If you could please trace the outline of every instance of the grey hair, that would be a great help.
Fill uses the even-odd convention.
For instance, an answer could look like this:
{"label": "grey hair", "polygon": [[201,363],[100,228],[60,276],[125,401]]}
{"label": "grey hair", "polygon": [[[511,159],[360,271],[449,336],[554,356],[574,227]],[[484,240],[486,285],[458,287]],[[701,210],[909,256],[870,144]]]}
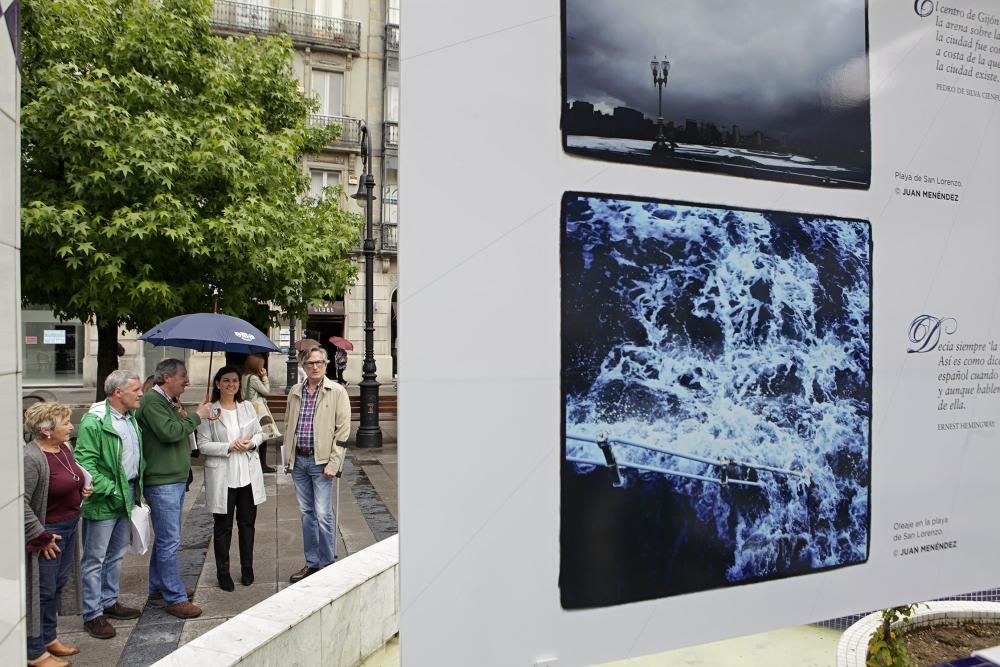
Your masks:
{"label": "grey hair", "polygon": [[124,389],[129,381],[134,380],[140,381],[138,374],[132,371],[119,369],[110,373],[106,378],[104,384],[104,391],[106,396],[111,396],[116,389]]}
{"label": "grey hair", "polygon": [[185,367],[184,362],[178,359],[172,358],[168,358],[159,362],[156,366],[154,372],[154,383],[157,385],[162,385],[166,377],[174,375],[177,371],[179,367]]}
{"label": "grey hair", "polygon": [[328,352],[325,348],[318,346],[312,346],[299,352],[298,357],[298,361],[299,365],[303,365],[310,355],[315,352],[321,352],[324,361],[328,362],[329,360]]}

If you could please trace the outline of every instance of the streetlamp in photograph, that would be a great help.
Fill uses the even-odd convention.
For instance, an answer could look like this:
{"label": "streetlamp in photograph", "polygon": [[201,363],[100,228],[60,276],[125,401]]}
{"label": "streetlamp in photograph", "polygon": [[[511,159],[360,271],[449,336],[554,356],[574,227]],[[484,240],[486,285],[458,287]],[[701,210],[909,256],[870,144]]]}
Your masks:
{"label": "streetlamp in photograph", "polygon": [[365,260],[365,286],[364,357],[362,369],[362,380],[359,385],[360,389],[360,422],[357,434],[357,448],[376,448],[382,446],[382,434],[379,423],[379,409],[378,402],[379,384],[376,379],[377,373],[373,347],[374,343],[374,261],[375,247],[373,235],[372,205],[374,197],[373,192],[375,181],[371,167],[370,134],[366,124],[361,122],[361,145],[362,173],[359,179],[359,188],[352,198],[365,203],[365,236],[363,244],[363,252]]}
{"label": "streetlamp in photograph", "polygon": [[657,124],[657,135],[651,150],[653,157],[662,157],[672,155],[676,146],[673,142],[668,140],[665,134],[662,107],[662,92],[667,82],[671,64],[665,57],[661,62],[654,57],[651,62],[653,81],[658,90],[659,102]]}
{"label": "streetlamp in photograph", "polygon": [[293,386],[298,383],[298,367],[296,355],[295,340],[295,336],[296,320],[294,316],[289,316],[289,327],[288,348],[286,364],[286,386],[285,393],[289,394]]}

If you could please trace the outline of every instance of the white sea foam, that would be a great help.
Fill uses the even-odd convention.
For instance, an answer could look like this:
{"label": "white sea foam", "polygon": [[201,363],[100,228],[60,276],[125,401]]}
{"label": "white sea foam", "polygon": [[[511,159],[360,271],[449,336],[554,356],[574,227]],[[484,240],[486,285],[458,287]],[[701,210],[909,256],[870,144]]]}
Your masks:
{"label": "white sea foam", "polygon": [[[733,551],[726,577],[733,581],[773,576],[805,563],[816,569],[865,560],[867,551],[869,511],[870,339],[870,249],[867,223],[718,209],[588,198],[588,215],[567,219],[567,237],[581,248],[585,275],[563,277],[625,304],[626,312],[613,313],[645,333],[644,340],[618,340],[610,346],[589,390],[566,396],[567,432],[593,437],[600,432],[711,459],[722,457],[808,473],[809,486],[798,478],[762,472],[764,511],[737,514],[718,486],[676,477],[671,480],[676,493],[688,496],[702,518]],[[719,469],[702,463],[616,445],[621,460],[718,478]],[[638,388],[669,407],[668,417],[638,418],[633,405],[608,405],[606,389],[621,387]],[[618,275],[593,275],[593,260],[601,255],[623,269]],[[568,440],[566,455],[598,459],[595,446]],[[704,324],[722,340],[717,348],[699,337]]]}

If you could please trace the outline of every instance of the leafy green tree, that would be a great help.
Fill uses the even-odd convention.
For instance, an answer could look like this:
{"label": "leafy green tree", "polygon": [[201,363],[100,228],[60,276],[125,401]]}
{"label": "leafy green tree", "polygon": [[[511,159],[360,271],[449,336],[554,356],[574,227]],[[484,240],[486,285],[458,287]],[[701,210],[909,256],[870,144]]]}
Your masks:
{"label": "leafy green tree", "polygon": [[287,313],[302,315],[310,302],[343,292],[357,271],[348,254],[360,235],[360,217],[340,209],[337,190],[311,199],[300,160],[304,154],[316,153],[339,134],[339,127],[311,127],[305,122],[316,103],[301,94],[291,68],[292,50],[289,39],[219,38],[210,31],[211,0],[25,0],[22,11],[24,71],[22,85],[22,287],[25,303],[49,304],[58,316],[95,322],[98,329],[98,379],[117,367],[118,328],[144,330],[173,315],[213,309],[260,322],[272,320],[270,303]]}

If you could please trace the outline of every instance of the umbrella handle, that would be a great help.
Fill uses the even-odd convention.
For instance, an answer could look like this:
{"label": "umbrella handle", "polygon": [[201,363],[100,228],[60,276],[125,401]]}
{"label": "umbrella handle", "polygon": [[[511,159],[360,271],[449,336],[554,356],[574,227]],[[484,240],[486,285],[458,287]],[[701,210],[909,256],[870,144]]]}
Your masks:
{"label": "umbrella handle", "polygon": [[[210,399],[212,371],[213,362],[214,354],[214,350],[210,350],[210,360],[208,372],[208,380],[206,384],[206,393],[203,400],[204,402],[208,402]],[[219,417],[213,417],[213,415],[209,414],[208,420],[213,421]]]}

